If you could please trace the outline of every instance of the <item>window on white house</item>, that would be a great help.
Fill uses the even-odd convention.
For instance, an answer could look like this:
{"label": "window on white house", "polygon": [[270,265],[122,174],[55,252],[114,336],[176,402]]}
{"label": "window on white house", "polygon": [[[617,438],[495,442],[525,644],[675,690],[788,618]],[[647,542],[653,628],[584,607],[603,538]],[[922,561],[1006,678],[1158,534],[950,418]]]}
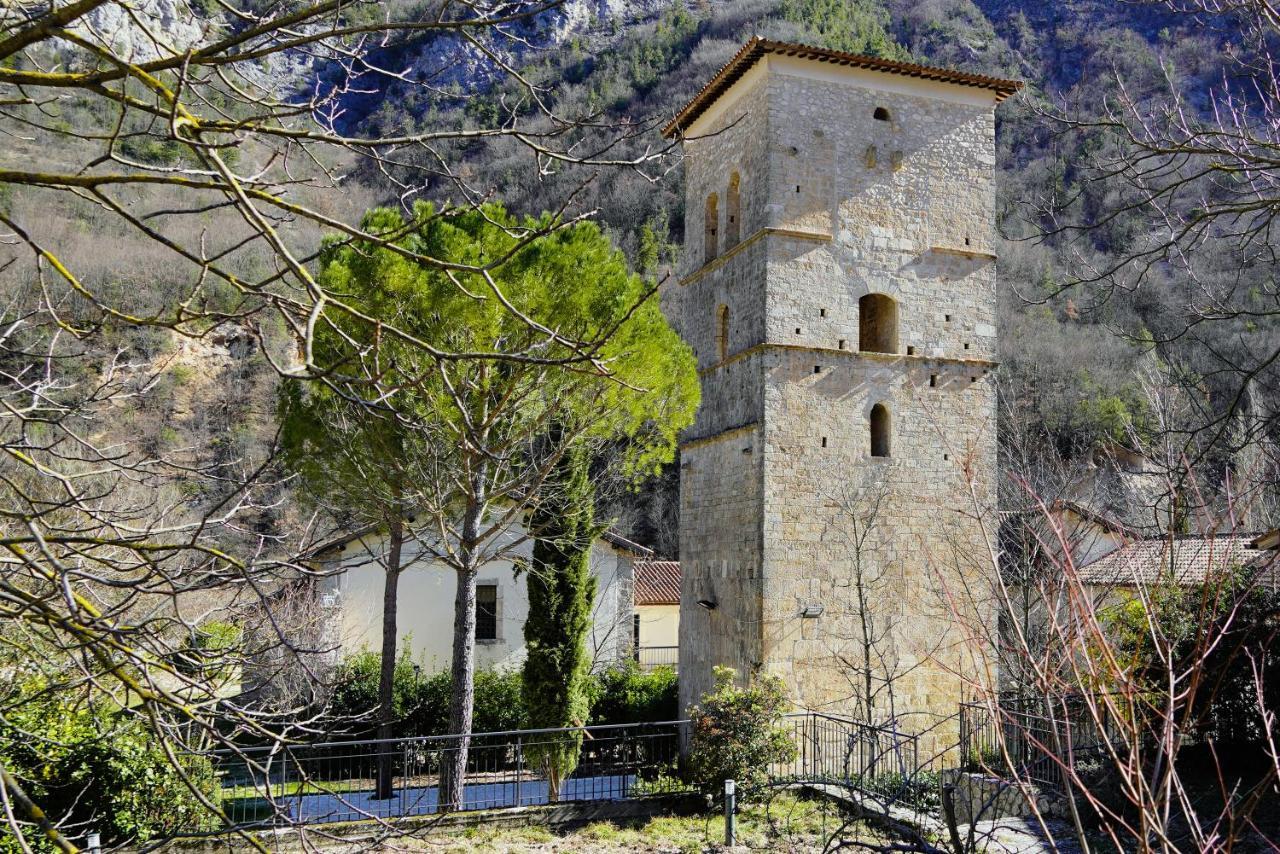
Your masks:
{"label": "window on white house", "polygon": [[489,584],[479,584],[476,590],[476,640],[497,640],[497,585]]}

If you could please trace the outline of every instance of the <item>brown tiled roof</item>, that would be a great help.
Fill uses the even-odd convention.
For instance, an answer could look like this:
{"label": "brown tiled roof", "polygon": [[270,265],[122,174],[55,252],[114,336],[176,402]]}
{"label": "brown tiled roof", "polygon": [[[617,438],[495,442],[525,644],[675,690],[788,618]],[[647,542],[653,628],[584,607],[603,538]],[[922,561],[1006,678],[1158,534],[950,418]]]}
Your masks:
{"label": "brown tiled roof", "polygon": [[1196,585],[1217,573],[1236,568],[1268,569],[1268,577],[1274,580],[1276,565],[1280,552],[1253,547],[1258,534],[1225,534],[1214,536],[1201,535],[1173,537],[1162,536],[1128,543],[1079,569],[1080,580],[1089,584],[1116,586],[1134,586],[1172,580],[1183,585]]}
{"label": "brown tiled roof", "polygon": [[952,83],[992,90],[998,103],[1022,88],[1022,82],[957,71],[949,69],[907,63],[793,43],[780,42],[753,36],[677,114],[663,130],[663,135],[669,138],[684,130],[753,66],[762,57],[771,54],[800,58],[921,79]]}
{"label": "brown tiled roof", "polygon": [[635,562],[634,605],[674,605],[680,603],[681,580],[682,576],[680,564],[675,561],[649,560]]}

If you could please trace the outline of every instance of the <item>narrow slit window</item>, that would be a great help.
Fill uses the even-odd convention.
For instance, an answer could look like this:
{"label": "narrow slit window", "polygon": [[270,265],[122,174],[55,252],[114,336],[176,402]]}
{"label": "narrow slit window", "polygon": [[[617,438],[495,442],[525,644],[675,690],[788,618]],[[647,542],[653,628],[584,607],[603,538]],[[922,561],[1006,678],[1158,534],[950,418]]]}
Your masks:
{"label": "narrow slit window", "polygon": [[735,171],[730,177],[726,200],[726,214],[725,245],[726,249],[731,249],[739,243],[740,237],[740,221],[741,217],[740,188],[741,181],[739,173]]}
{"label": "narrow slit window", "polygon": [[869,420],[871,447],[871,456],[886,458],[890,456],[891,445],[890,438],[890,414],[885,404],[876,404],[871,410]]}
{"label": "narrow slit window", "polygon": [[718,256],[718,222],[719,218],[717,194],[713,193],[708,196],[705,207],[704,224],[704,263],[709,263]]}
{"label": "narrow slit window", "polygon": [[729,327],[730,319],[728,306],[723,304],[718,307],[717,314],[717,325],[716,342],[718,357],[722,361],[727,358],[729,350]]}

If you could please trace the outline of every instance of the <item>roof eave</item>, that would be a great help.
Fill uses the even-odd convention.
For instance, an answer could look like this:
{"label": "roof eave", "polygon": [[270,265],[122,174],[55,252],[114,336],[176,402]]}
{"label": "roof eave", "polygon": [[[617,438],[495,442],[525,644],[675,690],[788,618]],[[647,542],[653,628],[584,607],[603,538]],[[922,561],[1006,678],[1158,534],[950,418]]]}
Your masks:
{"label": "roof eave", "polygon": [[968,73],[943,68],[905,63],[800,44],[780,42],[754,37],[747,42],[677,114],[662,130],[663,137],[670,139],[685,131],[720,97],[732,87],[756,61],[768,54],[794,56],[851,67],[882,71],[887,73],[990,90],[997,104],[1023,88],[1023,82]]}

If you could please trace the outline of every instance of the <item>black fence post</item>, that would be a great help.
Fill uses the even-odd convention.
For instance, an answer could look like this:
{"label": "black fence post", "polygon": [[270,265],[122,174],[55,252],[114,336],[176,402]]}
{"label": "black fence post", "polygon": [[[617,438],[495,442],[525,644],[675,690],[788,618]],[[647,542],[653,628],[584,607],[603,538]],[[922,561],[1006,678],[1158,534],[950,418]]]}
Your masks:
{"label": "black fence post", "polygon": [[522,736],[517,736],[516,745],[516,774],[515,781],[514,806],[519,807],[521,804],[521,788],[524,764],[523,759]]}

